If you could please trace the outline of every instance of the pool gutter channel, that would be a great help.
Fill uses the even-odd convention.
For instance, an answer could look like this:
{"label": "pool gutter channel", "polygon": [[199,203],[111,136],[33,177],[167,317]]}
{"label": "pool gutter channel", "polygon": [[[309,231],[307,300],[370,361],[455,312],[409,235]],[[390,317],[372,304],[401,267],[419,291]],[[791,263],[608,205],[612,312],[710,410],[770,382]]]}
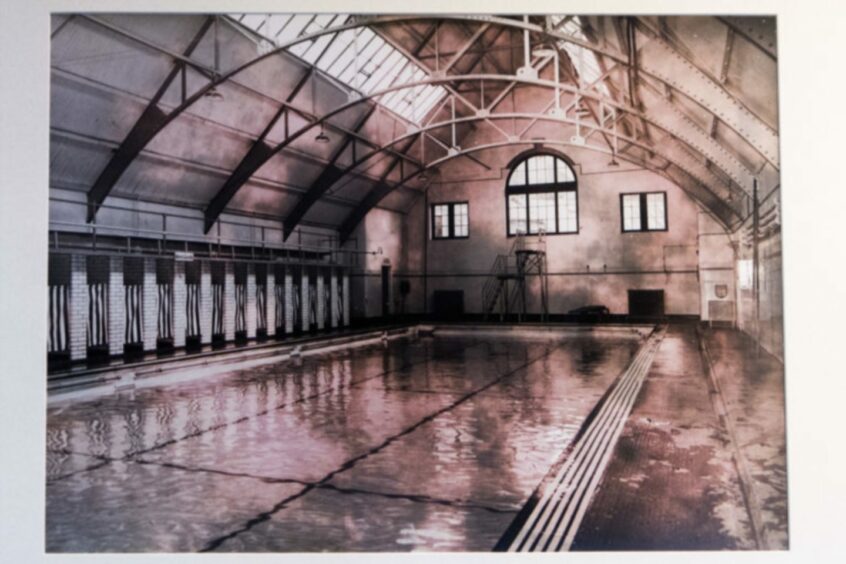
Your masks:
{"label": "pool gutter channel", "polygon": [[712,360],[709,350],[701,331],[697,328],[697,336],[702,363],[708,378],[713,408],[727,433],[731,444],[732,456],[747,513],[757,550],[773,550],[772,543],[768,540],[766,528],[763,524],[762,512],[762,506],[755,492],[754,483],[748,462],[741,449],[736,428],[733,420],[729,413],[727,402],[721,384],[719,375]]}
{"label": "pool gutter channel", "polygon": [[251,368],[271,363],[330,352],[347,348],[371,345],[416,335],[416,326],[370,331],[357,334],[315,339],[308,341],[265,346],[259,349],[255,348],[226,351],[215,351],[179,360],[167,359],[107,370],[100,369],[94,374],[87,373],[48,383],[48,404],[71,399],[89,399],[94,396],[135,389],[170,384],[218,374],[223,366],[227,371]]}
{"label": "pool gutter channel", "polygon": [[653,331],[632,362],[600,400],[584,422],[581,428],[495,547],[497,551],[519,552],[562,551],[569,550],[590,503],[615,449],[617,443],[667,329],[663,327]]}
{"label": "pool gutter channel", "polygon": [[549,326],[530,324],[515,325],[445,324],[415,324],[404,326],[395,326],[350,334],[318,336],[285,343],[268,343],[245,348],[208,351],[187,357],[154,359],[121,366],[98,367],[47,379],[48,403],[125,391],[143,387],[168,384],[216,374],[225,366],[227,370],[244,369],[298,357],[324,353],[349,347],[364,346],[406,337],[423,336],[450,336],[471,334],[478,335],[547,338],[564,333],[579,336],[602,336],[611,332],[613,337],[644,338],[652,327],[644,325],[613,325],[591,326],[577,325]]}

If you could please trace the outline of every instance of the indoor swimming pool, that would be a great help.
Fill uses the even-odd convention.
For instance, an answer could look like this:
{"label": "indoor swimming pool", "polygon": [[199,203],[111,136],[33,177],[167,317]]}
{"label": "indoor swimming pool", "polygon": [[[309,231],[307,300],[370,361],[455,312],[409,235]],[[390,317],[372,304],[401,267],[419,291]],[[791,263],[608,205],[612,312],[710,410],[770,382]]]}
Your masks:
{"label": "indoor swimming pool", "polygon": [[48,552],[151,551],[328,551],[491,550],[586,421],[587,416],[637,354],[647,331],[599,329],[588,331],[549,331],[533,335],[455,331],[449,335],[421,336],[329,352],[167,385],[49,402],[47,435],[46,544]]}

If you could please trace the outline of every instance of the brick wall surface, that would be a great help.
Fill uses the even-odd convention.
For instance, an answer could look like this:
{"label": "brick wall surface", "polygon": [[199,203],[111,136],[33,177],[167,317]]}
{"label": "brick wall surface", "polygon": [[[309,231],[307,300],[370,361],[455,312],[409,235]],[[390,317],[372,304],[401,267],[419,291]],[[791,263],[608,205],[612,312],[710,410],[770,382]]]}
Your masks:
{"label": "brick wall surface", "polygon": [[267,336],[273,336],[276,332],[276,293],[275,285],[276,281],[274,273],[270,268],[266,276],[265,296],[265,301],[267,325]]}
{"label": "brick wall surface", "polygon": [[234,263],[227,262],[223,264],[225,269],[224,296],[224,329],[225,339],[228,341],[234,340],[235,324],[235,305],[234,282]]}
{"label": "brick wall surface", "polygon": [[185,345],[187,324],[187,294],[185,272],[185,263],[177,261],[174,265],[173,296],[173,334],[175,347],[181,347]]}
{"label": "brick wall surface", "polygon": [[125,325],[126,321],[125,302],[125,292],[123,276],[124,257],[110,257],[109,266],[108,310],[109,340],[109,351],[111,355],[122,354],[125,340]]}
{"label": "brick wall surface", "polygon": [[285,333],[289,334],[294,331],[293,306],[293,275],[287,271],[284,277],[285,315]]}
{"label": "brick wall surface", "polygon": [[256,334],[257,321],[256,286],[255,266],[249,263],[246,284],[246,313],[245,317],[247,333],[248,338],[254,338]]}
{"label": "brick wall surface", "polygon": [[87,353],[86,336],[88,318],[89,298],[87,284],[87,272],[86,257],[82,255],[71,255],[71,265],[69,299],[69,334],[70,354],[72,360],[84,359]]}
{"label": "brick wall surface", "polygon": [[208,261],[202,261],[201,265],[200,282],[200,313],[201,343],[206,344],[211,343],[212,337],[212,299],[211,276],[211,263]]}
{"label": "brick wall surface", "polygon": [[158,296],[156,278],[156,258],[145,258],[143,265],[143,283],[142,322],[144,349],[146,351],[156,350],[158,315]]}

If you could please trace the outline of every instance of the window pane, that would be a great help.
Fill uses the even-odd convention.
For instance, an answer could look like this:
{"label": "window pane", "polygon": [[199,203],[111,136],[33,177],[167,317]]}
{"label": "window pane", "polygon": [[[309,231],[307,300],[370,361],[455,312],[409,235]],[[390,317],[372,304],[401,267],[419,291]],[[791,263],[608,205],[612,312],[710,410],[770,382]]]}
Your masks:
{"label": "window pane", "polygon": [[536,184],[554,183],[554,158],[549,155],[543,155],[541,156],[532,157],[527,161],[528,171],[528,181],[529,185]]}
{"label": "window pane", "polygon": [[558,216],[559,224],[558,231],[561,233],[573,233],[578,231],[576,191],[557,192],[558,200]]}
{"label": "window pane", "polygon": [[453,217],[454,237],[466,237],[469,233],[469,221],[468,204],[462,204],[453,204]]}
{"label": "window pane", "polygon": [[665,193],[659,193],[657,194],[646,194],[647,212],[647,228],[651,230],[662,230],[666,228],[665,215]]}
{"label": "window pane", "polygon": [[449,210],[449,205],[433,205],[434,229],[433,238],[444,238],[449,237],[449,222],[448,218]]}
{"label": "window pane", "polygon": [[526,215],[526,196],[522,194],[517,195],[511,195],[508,197],[509,219],[509,234],[525,234],[527,230]]}
{"label": "window pane", "polygon": [[557,182],[561,183],[564,182],[572,182],[576,180],[572,171],[567,163],[561,159],[556,159],[557,165]]}
{"label": "window pane", "polygon": [[623,231],[637,231],[641,230],[640,201],[640,195],[638,194],[623,195]]}
{"label": "window pane", "polygon": [[515,168],[511,175],[509,179],[509,186],[521,186],[525,185],[525,168],[526,164],[524,160]]}
{"label": "window pane", "polygon": [[753,286],[753,261],[750,259],[742,259],[738,261],[738,278],[739,288],[742,290],[750,290]]}
{"label": "window pane", "polygon": [[529,233],[552,232],[556,232],[555,217],[555,193],[531,193],[529,197]]}

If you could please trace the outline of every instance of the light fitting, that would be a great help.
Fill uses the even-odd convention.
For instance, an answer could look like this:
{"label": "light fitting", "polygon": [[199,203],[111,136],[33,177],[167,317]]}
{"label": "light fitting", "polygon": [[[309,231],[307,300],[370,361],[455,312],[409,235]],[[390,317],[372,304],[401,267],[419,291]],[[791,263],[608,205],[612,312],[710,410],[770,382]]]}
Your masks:
{"label": "light fitting", "polygon": [[330,142],[330,138],[326,135],[322,123],[321,125],[321,129],[317,136],[315,137],[315,141],[320,144],[327,144]]}
{"label": "light fitting", "polygon": [[216,100],[223,100],[223,95],[217,90],[216,86],[214,86],[202,95],[205,97]]}

